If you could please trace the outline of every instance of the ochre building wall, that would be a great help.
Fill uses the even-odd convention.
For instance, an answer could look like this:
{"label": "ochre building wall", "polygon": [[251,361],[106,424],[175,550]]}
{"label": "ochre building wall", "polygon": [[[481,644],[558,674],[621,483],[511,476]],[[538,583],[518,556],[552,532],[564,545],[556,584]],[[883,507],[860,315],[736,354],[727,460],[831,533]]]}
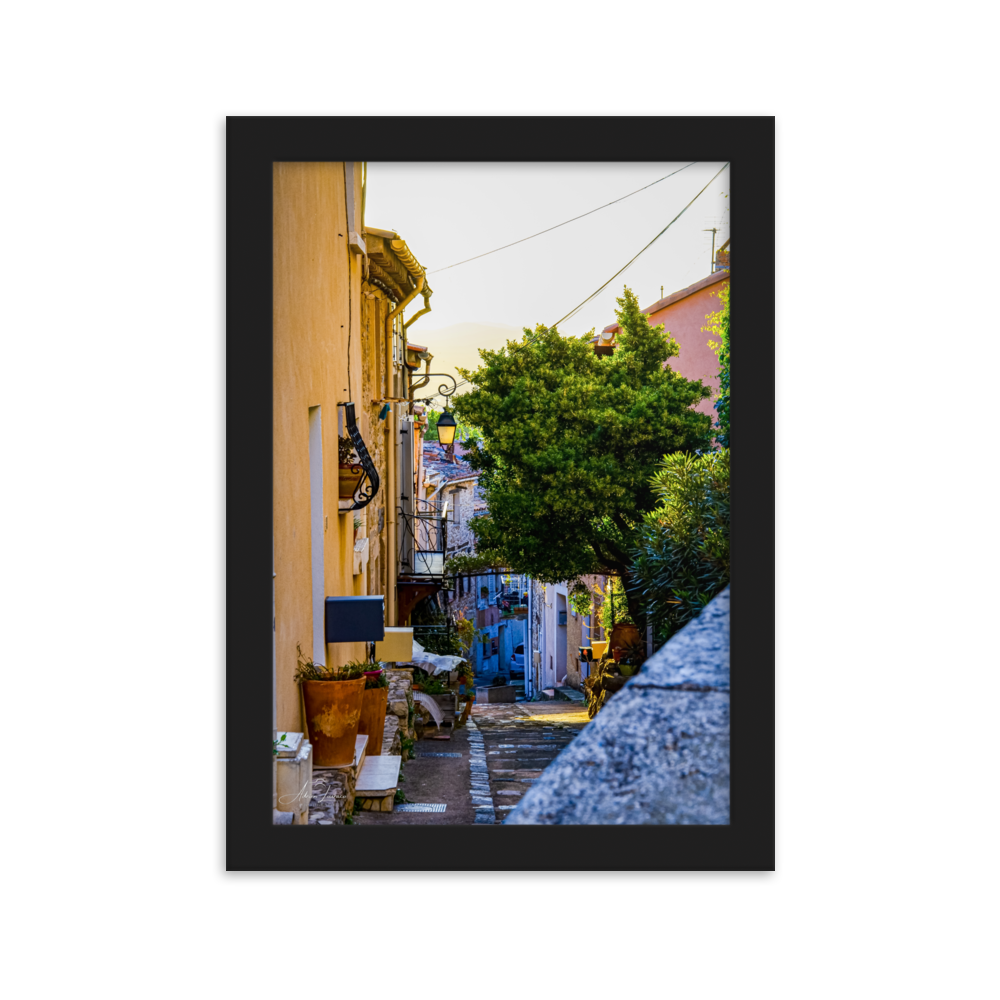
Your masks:
{"label": "ochre building wall", "polygon": [[[273,173],[274,473],[275,633],[277,724],[280,729],[302,731],[297,685],[293,682],[297,642],[308,657],[313,651],[309,429],[309,408],[322,407],[322,435],[325,596],[348,595],[356,592],[353,570],[353,514],[338,513],[338,402],[359,398],[362,375],[361,261],[349,251],[344,163],[275,163]],[[363,643],[327,645],[327,663],[337,664],[365,655]],[[366,441],[371,441],[371,406],[359,405],[358,422]],[[355,215],[360,218],[360,163],[355,168]],[[347,382],[349,343],[351,385]]]}

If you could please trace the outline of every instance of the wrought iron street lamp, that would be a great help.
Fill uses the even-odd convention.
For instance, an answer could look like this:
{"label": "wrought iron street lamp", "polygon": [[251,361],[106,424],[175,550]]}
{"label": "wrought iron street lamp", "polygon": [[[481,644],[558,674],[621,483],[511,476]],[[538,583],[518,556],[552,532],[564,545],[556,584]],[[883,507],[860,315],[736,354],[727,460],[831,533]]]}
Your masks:
{"label": "wrought iron street lamp", "polygon": [[457,425],[453,417],[446,408],[442,414],[437,423],[438,438],[440,443],[445,446],[451,446],[454,442]]}

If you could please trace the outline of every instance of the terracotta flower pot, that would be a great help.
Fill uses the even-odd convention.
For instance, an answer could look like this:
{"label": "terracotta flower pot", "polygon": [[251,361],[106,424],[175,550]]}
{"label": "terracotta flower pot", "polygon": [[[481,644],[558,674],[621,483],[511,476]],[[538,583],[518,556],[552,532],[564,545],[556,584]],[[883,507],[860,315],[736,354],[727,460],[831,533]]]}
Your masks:
{"label": "terracotta flower pot", "polygon": [[366,751],[367,756],[381,756],[388,695],[388,688],[384,687],[365,690],[363,694],[361,713],[358,730],[358,735],[368,735],[369,739]]}
{"label": "terracotta flower pot", "polygon": [[620,623],[613,627],[609,636],[609,640],[612,650],[615,646],[624,647],[637,644],[641,641],[638,627],[633,624]]}
{"label": "terracotta flower pot", "polygon": [[359,726],[364,692],[365,678],[360,677],[355,680],[345,681],[304,681],[302,685],[307,727],[314,754],[314,766],[333,767],[350,765],[354,757],[355,742]]}
{"label": "terracotta flower pot", "polygon": [[345,500],[352,499],[357,488],[364,474],[362,467],[358,465],[341,464],[339,466],[339,495],[340,499]]}

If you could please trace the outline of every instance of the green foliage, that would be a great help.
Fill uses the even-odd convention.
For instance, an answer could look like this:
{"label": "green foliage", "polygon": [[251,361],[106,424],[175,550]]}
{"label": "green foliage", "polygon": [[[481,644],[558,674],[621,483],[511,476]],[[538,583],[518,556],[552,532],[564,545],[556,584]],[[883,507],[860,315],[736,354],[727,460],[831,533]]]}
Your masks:
{"label": "green foliage", "polygon": [[306,659],[302,652],[300,644],[297,644],[298,662],[294,677],[297,683],[314,680],[321,681],[342,681],[355,680],[363,676],[364,671],[371,669],[371,664],[360,661],[352,661],[339,668],[331,665],[325,665],[315,664],[311,658]]}
{"label": "green foliage", "polygon": [[729,477],[730,451],[725,449],[695,457],[681,454],[667,455],[651,483],[659,499],[655,510],[647,515],[634,552],[634,580],[639,599],[649,610],[658,630],[657,639],[665,639],[697,615],[729,582],[729,549],[730,515]]}
{"label": "green foliage", "polygon": [[717,352],[720,364],[720,388],[714,407],[718,413],[718,420],[715,425],[719,430],[715,438],[721,447],[729,448],[730,420],[730,283],[727,282],[717,295],[722,303],[722,309],[709,315],[706,330],[719,338],[719,341],[710,341],[709,345]]}
{"label": "green foliage", "polygon": [[628,596],[621,580],[615,576],[608,579],[607,587],[602,595],[604,599],[600,609],[600,620],[605,632],[609,632],[617,624],[635,624],[629,608]]}
{"label": "green foliage", "polygon": [[[476,427],[456,418],[457,423],[455,436],[455,440],[462,443],[482,438],[482,432]],[[438,441],[437,423],[443,411],[428,410],[426,414],[427,425],[424,434],[424,439],[430,441]]]}
{"label": "green foliage", "polygon": [[[459,638],[469,634],[469,643],[465,650],[465,655],[468,656],[472,648],[472,643],[481,642],[485,633],[476,628],[467,618],[463,617],[458,620]],[[471,681],[473,677],[472,665],[467,660],[463,660],[458,666],[458,681]],[[469,628],[472,630],[470,635]]]}
{"label": "green foliage", "polygon": [[587,615],[592,613],[593,609],[593,596],[590,589],[581,581],[577,581],[569,591],[568,602],[575,612],[581,615]]}
{"label": "green foliage", "polygon": [[678,353],[678,344],[661,327],[651,327],[634,294],[626,287],[617,314],[621,329],[614,356],[599,357],[589,342],[593,334],[563,338],[556,329],[540,326],[497,351],[481,350],[482,365],[474,372],[460,371],[474,387],[452,404],[461,418],[481,428],[484,440],[474,443],[466,460],[478,470],[490,512],[471,521],[478,555],[461,560],[464,573],[498,565],[550,583],[599,572],[628,572],[630,548],[645,514],[656,505],[650,479],[663,453],[708,448],[711,438],[711,418],[690,408],[711,394],[708,388],[675,372],[664,364]]}
{"label": "green foliage", "polygon": [[448,693],[449,689],[448,685],[437,677],[436,675],[432,676],[425,671],[418,667],[414,669],[413,678],[413,683],[415,687],[419,685],[420,690],[429,695],[439,695]]}
{"label": "green foliage", "polygon": [[290,745],[286,742],[286,734],[282,732],[280,740],[276,739],[273,739],[273,755],[277,757],[280,749],[291,749]]}
{"label": "green foliage", "polygon": [[638,670],[636,670],[646,659],[646,644],[642,640],[632,643],[626,643],[623,649],[623,655],[619,665],[621,673],[626,676],[630,676]]}

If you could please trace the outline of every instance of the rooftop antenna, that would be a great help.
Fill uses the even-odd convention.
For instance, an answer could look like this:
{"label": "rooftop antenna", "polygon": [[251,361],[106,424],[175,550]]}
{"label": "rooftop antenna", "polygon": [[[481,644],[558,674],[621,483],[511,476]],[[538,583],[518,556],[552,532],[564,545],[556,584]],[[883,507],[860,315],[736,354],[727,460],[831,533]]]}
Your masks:
{"label": "rooftop antenna", "polygon": [[716,228],[702,230],[712,233],[712,243],[711,266],[711,273],[714,273],[716,269],[715,262],[715,252],[714,248],[715,242],[715,236],[718,231],[719,230]]}

